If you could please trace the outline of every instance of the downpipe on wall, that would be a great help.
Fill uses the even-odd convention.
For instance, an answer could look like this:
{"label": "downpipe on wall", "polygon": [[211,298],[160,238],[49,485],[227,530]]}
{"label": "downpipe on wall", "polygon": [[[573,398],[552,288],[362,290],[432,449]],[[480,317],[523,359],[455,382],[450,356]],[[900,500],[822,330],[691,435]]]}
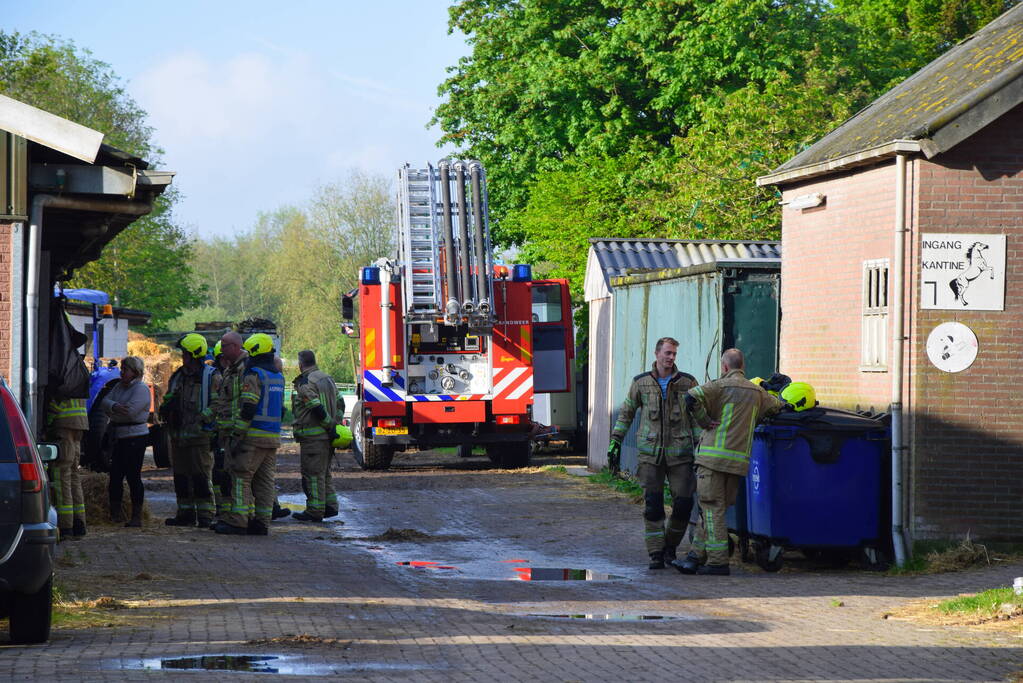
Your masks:
{"label": "downpipe on wall", "polygon": [[900,152],[896,157],[895,219],[894,242],[894,262],[890,272],[893,280],[891,290],[893,294],[892,308],[894,312],[892,336],[891,434],[891,494],[892,540],[896,566],[905,566],[906,556],[903,525],[903,477],[902,456],[906,449],[903,438],[903,386],[904,372],[903,365],[904,341],[904,262],[906,227],[906,214],[907,156]]}

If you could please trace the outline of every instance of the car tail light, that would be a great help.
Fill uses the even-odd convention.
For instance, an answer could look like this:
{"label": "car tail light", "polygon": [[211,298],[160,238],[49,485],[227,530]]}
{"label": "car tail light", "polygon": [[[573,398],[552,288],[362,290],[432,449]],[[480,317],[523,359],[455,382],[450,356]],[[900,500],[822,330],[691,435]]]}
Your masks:
{"label": "car tail light", "polygon": [[496,418],[496,423],[499,425],[513,425],[520,424],[520,415],[497,415]]}
{"label": "car tail light", "polygon": [[387,428],[397,428],[402,426],[402,420],[399,418],[379,418],[376,423],[376,427]]}
{"label": "car tail light", "polygon": [[0,389],[0,400],[10,428],[14,443],[22,483],[21,490],[26,493],[34,493],[41,490],[44,479],[42,466],[34,447],[29,428],[20,409],[14,399],[13,395],[7,389]]}

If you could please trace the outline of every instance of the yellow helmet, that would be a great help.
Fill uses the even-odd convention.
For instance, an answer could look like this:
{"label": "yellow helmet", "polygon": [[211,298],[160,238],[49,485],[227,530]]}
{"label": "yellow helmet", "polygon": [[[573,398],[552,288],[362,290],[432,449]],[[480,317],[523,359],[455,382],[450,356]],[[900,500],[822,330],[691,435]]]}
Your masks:
{"label": "yellow helmet", "polygon": [[762,378],[758,377],[754,377],[748,380],[758,387],[762,386],[762,384],[764,380]]}
{"label": "yellow helmet", "polygon": [[780,393],[780,398],[792,406],[795,411],[802,411],[815,407],[817,403],[814,389],[810,384],[803,382],[790,382]]}
{"label": "yellow helmet", "polygon": [[273,339],[268,335],[264,333],[256,333],[247,338],[243,344],[243,348],[252,356],[268,353],[274,351]]}
{"label": "yellow helmet", "polygon": [[219,341],[215,344],[213,351],[214,356],[220,356],[222,352],[222,348],[221,341],[217,340]]}
{"label": "yellow helmet", "polygon": [[333,448],[347,448],[350,444],[352,440],[352,433],[349,427],[342,425],[336,425],[335,431],[336,435],[332,443]]}
{"label": "yellow helmet", "polygon": [[208,346],[206,339],[201,335],[197,333],[189,333],[182,336],[177,342],[177,347],[181,349],[183,353],[187,353],[196,359],[201,359],[205,358],[207,352]]}

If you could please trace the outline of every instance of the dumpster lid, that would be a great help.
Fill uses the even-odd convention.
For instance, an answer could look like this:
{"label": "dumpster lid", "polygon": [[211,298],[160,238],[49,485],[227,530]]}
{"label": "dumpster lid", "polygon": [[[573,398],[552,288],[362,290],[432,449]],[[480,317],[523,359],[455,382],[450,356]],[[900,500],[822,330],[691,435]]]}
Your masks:
{"label": "dumpster lid", "polygon": [[873,419],[853,412],[840,409],[820,406],[799,412],[791,411],[783,412],[765,421],[765,424],[779,426],[797,426],[804,429],[819,431],[845,431],[860,432],[886,430],[886,425],[878,419]]}

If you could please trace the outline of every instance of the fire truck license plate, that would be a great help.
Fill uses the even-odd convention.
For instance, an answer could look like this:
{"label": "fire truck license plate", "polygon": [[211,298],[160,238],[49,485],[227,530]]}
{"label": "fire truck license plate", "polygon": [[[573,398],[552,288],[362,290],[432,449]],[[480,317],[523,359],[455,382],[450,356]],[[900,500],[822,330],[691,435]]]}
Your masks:
{"label": "fire truck license plate", "polygon": [[407,427],[389,428],[377,427],[374,434],[383,436],[386,435],[406,435],[409,433]]}

